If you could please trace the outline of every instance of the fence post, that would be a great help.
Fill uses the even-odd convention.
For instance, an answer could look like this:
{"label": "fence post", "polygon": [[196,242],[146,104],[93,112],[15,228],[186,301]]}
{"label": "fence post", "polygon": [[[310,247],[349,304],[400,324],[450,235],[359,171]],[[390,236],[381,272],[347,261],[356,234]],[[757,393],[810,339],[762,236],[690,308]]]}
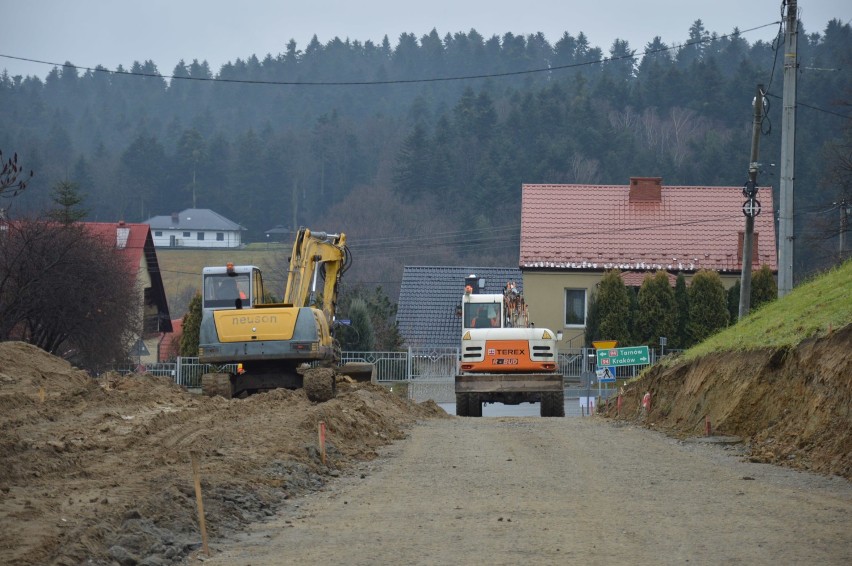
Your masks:
{"label": "fence post", "polygon": [[407,362],[406,381],[410,382],[413,370],[412,365],[412,349],[410,345],[407,349]]}
{"label": "fence post", "polygon": [[181,356],[178,355],[176,358],[175,381],[175,383],[179,385],[183,385],[182,380],[182,371]]}

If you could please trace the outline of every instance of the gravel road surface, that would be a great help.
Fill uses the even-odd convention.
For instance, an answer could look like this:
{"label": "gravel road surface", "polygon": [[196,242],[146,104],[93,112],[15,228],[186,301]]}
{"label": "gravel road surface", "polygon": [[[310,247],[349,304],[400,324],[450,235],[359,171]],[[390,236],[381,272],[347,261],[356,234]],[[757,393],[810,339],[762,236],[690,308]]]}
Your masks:
{"label": "gravel road surface", "polygon": [[349,565],[408,564],[852,564],[852,484],[844,479],[826,477],[744,460],[741,446],[679,441],[645,428],[594,418],[493,417],[434,420],[413,426],[408,438],[381,450],[380,457],[328,485],[323,491],[293,501],[285,511],[235,540],[211,540],[212,558],[203,557],[206,565],[344,564]]}

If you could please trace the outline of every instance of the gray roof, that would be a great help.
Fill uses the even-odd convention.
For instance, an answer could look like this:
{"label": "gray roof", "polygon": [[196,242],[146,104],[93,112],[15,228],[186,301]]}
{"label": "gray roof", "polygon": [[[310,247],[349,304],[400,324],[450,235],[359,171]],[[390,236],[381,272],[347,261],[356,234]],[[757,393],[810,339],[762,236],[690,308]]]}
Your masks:
{"label": "gray roof", "polygon": [[232,221],[209,209],[186,209],[177,214],[177,223],[175,223],[172,215],[164,215],[152,217],[144,222],[149,225],[152,229],[169,230],[212,230],[227,231],[246,230],[242,226]]}
{"label": "gray roof", "polygon": [[479,267],[442,267],[406,266],[403,271],[396,320],[401,335],[409,347],[459,347],[461,336],[461,321],[456,315],[456,308],[461,302],[465,286],[465,278],[472,274],[485,279],[486,283],[485,293],[502,293],[507,282],[514,281],[520,290],[523,290],[522,273],[518,268]]}

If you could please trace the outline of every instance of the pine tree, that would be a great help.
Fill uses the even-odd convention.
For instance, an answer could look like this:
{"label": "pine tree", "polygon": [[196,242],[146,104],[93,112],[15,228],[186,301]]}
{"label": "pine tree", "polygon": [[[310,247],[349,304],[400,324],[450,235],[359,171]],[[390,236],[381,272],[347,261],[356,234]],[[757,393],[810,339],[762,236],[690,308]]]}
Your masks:
{"label": "pine tree", "polygon": [[52,190],[51,200],[59,207],[47,213],[48,217],[64,225],[69,225],[82,220],[87,216],[88,210],[78,206],[83,202],[84,198],[79,192],[79,186],[73,182],[66,180],[57,183]]}

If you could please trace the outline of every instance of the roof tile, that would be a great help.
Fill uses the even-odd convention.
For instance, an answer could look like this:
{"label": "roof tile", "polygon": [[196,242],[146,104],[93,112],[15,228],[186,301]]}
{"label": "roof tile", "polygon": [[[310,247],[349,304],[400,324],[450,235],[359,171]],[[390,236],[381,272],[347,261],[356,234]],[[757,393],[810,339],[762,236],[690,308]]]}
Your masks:
{"label": "roof tile", "polygon": [[[742,187],[661,186],[661,202],[629,202],[629,186],[595,185],[550,185],[524,184],[522,198],[520,268],[581,269],[597,269],[694,271],[704,268],[720,271],[739,271],[738,248],[740,232],[744,231]],[[758,236],[759,250],[753,259],[755,267],[766,263],[773,271],[777,270],[772,194],[771,188],[764,188],[758,195],[765,213],[755,217],[755,232]]]}

